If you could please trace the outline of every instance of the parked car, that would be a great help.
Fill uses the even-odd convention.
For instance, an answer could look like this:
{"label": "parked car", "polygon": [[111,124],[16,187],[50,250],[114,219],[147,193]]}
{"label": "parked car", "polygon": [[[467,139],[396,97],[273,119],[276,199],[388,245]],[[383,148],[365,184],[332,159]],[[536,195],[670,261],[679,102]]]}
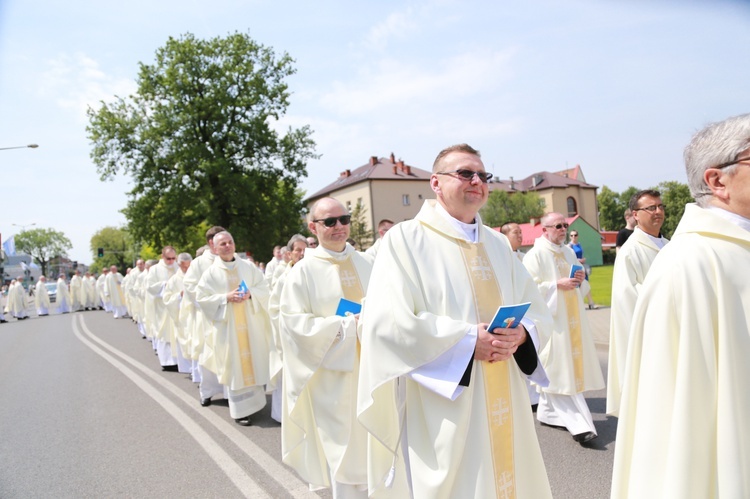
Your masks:
{"label": "parked car", "polygon": [[56,282],[51,282],[53,283],[47,282],[49,283],[45,283],[48,292],[49,298],[51,303],[54,303],[56,300],[57,284]]}

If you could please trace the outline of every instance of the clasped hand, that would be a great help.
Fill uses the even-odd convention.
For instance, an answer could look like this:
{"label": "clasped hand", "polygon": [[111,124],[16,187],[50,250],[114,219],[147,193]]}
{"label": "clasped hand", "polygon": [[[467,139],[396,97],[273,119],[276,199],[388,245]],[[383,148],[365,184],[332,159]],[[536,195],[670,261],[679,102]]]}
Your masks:
{"label": "clasped hand", "polygon": [[477,338],[474,359],[482,361],[488,361],[492,363],[509,359],[515,353],[519,346],[526,341],[526,329],[521,325],[514,328],[495,328],[491,334],[487,329],[490,324],[484,323],[477,324]]}
{"label": "clasped hand", "polygon": [[582,270],[578,270],[572,278],[566,277],[567,278],[562,278],[557,281],[557,285],[558,289],[567,290],[572,290],[577,288],[581,285],[585,278],[585,272]]}
{"label": "clasped hand", "polygon": [[250,298],[250,293],[242,293],[239,288],[227,293],[227,303],[239,303],[246,300]]}

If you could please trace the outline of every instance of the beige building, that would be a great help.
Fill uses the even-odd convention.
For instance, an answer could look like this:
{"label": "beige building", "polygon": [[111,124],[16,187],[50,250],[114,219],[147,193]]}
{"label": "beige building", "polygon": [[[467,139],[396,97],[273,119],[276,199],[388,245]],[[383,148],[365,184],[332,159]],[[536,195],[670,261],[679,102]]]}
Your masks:
{"label": "beige building", "polygon": [[492,179],[489,191],[504,190],[510,193],[519,192],[536,192],[544,202],[546,212],[558,212],[569,218],[579,216],[598,231],[599,229],[597,195],[598,187],[587,183],[579,164],[576,167],[558,172],[539,172],[517,181],[512,177],[508,180]]}
{"label": "beige building", "polygon": [[[370,157],[368,163],[353,170],[346,170],[332,183],[307,198],[305,202],[309,210],[314,202],[323,197],[330,196],[342,202],[351,213],[359,202],[365,209],[367,229],[374,232],[378,222],[383,219],[389,219],[396,223],[414,218],[422,206],[424,199],[436,198],[429,184],[431,172],[408,165],[391,154],[389,158]],[[597,186],[586,183],[581,167],[577,164],[575,168],[557,172],[539,172],[517,181],[512,178],[505,180],[494,178],[489,182],[490,191],[502,189],[510,193],[531,191],[537,193],[544,202],[546,212],[558,212],[569,218],[578,216],[595,229],[599,230],[597,198]]]}
{"label": "beige building", "polygon": [[330,196],[342,202],[351,213],[359,202],[364,207],[368,230],[375,232],[378,222],[383,219],[389,219],[396,223],[414,218],[422,206],[424,199],[435,197],[429,183],[431,172],[405,164],[402,160],[397,160],[392,153],[389,158],[380,158],[373,156],[369,159],[368,163],[353,170],[346,170],[332,183],[307,198],[305,202],[309,210],[314,202],[323,197]]}

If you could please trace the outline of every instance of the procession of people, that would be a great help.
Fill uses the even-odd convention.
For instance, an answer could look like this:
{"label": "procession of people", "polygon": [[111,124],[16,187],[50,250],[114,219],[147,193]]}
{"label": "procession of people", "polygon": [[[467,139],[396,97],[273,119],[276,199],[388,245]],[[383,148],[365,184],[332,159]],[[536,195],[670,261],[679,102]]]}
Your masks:
{"label": "procession of people", "polygon": [[[416,219],[397,223],[382,219],[375,248],[360,252],[349,243],[352,216],[340,201],[326,196],[312,205],[306,227],[313,236],[294,234],[273,249],[273,260],[261,266],[237,251],[232,233],[217,225],[206,231],[206,243],[194,256],[164,245],[159,259],[139,261],[122,275],[114,265],[97,278],[77,272],[68,284],[63,274],[57,281],[57,313],[99,309],[135,323],[134,330],[157,355],[161,370],[185,373],[199,386],[196,403],[208,408],[218,396],[227,399],[230,419],[249,427],[270,398],[272,418],[281,424],[281,459],[315,490],[329,488],[334,498],[553,497],[533,420],[566,430],[574,445],[592,446],[598,434],[583,393],[606,388],[585,306],[590,289],[576,235],[570,248],[568,226],[562,213],[548,213],[541,219],[542,234],[527,253],[520,253],[520,228],[511,222],[500,233],[483,225],[479,211],[488,199],[490,178],[477,149],[462,143],[439,152],[429,181],[436,198],[425,201]],[[671,242],[660,234],[666,211],[658,190],[638,191],[628,206],[629,236],[618,248],[613,279],[606,413],[619,417],[612,487],[612,497],[750,497],[750,435],[742,418],[750,406],[745,380],[750,378],[750,336],[748,276],[750,256],[750,114],[713,124],[695,135],[684,155],[693,204],[688,204]],[[30,304],[20,282],[14,281],[8,293],[4,317],[25,320]],[[39,316],[47,316],[52,308],[42,277],[33,304]],[[501,306],[522,305],[528,309],[500,324],[492,323]]]}

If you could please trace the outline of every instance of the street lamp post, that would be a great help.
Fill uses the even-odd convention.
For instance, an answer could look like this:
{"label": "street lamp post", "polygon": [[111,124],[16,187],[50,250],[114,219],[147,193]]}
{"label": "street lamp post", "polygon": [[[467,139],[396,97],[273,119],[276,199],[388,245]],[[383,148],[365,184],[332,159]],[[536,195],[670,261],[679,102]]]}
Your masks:
{"label": "street lamp post", "polygon": [[21,227],[21,232],[24,232],[26,229],[26,227],[35,226],[36,224],[37,223],[25,224],[18,224],[12,223],[12,226]]}
{"label": "street lamp post", "polygon": [[40,147],[36,144],[28,144],[30,145],[20,146],[4,147],[0,147],[0,150],[19,149],[24,148],[30,148],[34,149]]}

